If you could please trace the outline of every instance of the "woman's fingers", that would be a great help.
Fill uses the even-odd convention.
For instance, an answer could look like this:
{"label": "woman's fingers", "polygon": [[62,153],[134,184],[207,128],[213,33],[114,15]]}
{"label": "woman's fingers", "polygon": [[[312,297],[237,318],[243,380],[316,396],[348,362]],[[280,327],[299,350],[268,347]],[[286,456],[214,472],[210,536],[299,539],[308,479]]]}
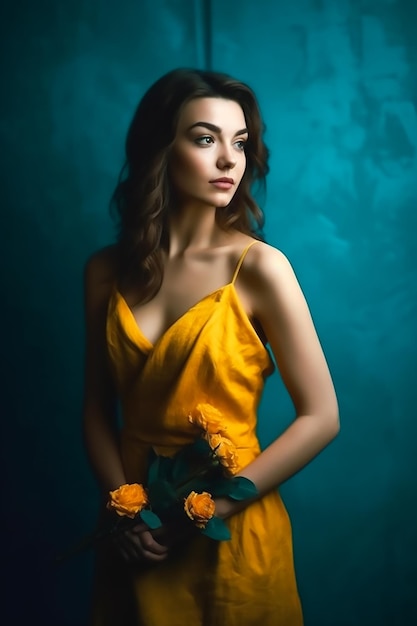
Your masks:
{"label": "woman's fingers", "polygon": [[133,529],[126,531],[118,538],[117,543],[122,557],[127,561],[134,562],[146,560],[155,562],[164,560],[168,554],[168,547],[160,544],[155,540],[146,525],[140,525],[140,527],[136,527],[133,533]]}
{"label": "woman's fingers", "polygon": [[140,523],[121,534],[116,540],[120,554],[125,561],[133,563],[142,561],[157,562],[165,560],[168,556],[170,550],[192,536],[193,532],[188,524],[176,523],[169,523],[155,530],[150,530],[148,526],[144,523]]}
{"label": "woman's fingers", "polygon": [[136,536],[138,539],[144,552],[150,553],[156,555],[166,555],[168,551],[168,547],[157,542],[154,538],[149,530],[146,530]]}
{"label": "woman's fingers", "polygon": [[149,528],[145,523],[141,522],[131,528],[130,527],[130,532],[135,533],[140,533],[145,531],[149,529]]}

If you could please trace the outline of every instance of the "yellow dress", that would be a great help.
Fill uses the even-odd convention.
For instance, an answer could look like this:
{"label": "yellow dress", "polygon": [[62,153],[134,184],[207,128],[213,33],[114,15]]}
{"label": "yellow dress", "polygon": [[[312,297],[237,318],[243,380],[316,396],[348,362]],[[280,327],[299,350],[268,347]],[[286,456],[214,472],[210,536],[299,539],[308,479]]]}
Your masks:
{"label": "yellow dress", "polygon": [[[115,290],[109,305],[107,325],[107,340],[110,359],[121,401],[123,420],[121,447],[127,482],[145,482],[148,453],[152,446],[158,454],[169,455],[195,439],[195,430],[188,420],[188,414],[198,403],[210,403],[220,410],[227,425],[228,436],[237,447],[239,468],[248,464],[261,452],[256,433],[257,410],[265,379],[274,370],[271,357],[252,326],[239,300],[235,287],[235,281],[249,245],[242,253],[231,282],[203,298],[181,316],[153,346],[143,335],[123,297]],[[93,624],[99,626],[302,626],[303,620],[294,572],[290,520],[278,492],[274,491],[227,520],[232,535],[229,541],[215,541],[199,534],[167,561],[142,568],[129,568],[107,555],[98,556]]]}

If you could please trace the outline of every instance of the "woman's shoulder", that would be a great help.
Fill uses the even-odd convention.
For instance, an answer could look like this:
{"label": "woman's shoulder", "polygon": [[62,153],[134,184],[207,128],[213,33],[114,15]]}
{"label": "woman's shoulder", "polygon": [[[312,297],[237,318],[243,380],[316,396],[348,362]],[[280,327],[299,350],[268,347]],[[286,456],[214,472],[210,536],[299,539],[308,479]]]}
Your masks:
{"label": "woman's shoulder", "polygon": [[241,288],[247,295],[248,301],[251,300],[253,309],[256,310],[261,302],[269,300],[273,294],[287,297],[299,289],[299,283],[291,263],[284,252],[271,244],[261,241],[254,241],[254,244],[250,246],[239,271],[239,279]]}
{"label": "woman's shoulder", "polygon": [[109,245],[93,252],[87,259],[85,263],[84,269],[86,277],[94,278],[101,281],[114,280],[116,275],[116,261],[117,257],[115,245]]}
{"label": "woman's shoulder", "polygon": [[86,292],[100,299],[107,298],[110,294],[116,283],[117,250],[115,245],[109,245],[93,252],[86,260],[84,268],[84,282]]}
{"label": "woman's shoulder", "polygon": [[244,269],[249,273],[258,279],[263,277],[266,278],[276,276],[283,272],[287,272],[292,269],[291,263],[285,253],[276,247],[261,240],[257,240],[252,238],[247,247],[249,247],[244,264]]}

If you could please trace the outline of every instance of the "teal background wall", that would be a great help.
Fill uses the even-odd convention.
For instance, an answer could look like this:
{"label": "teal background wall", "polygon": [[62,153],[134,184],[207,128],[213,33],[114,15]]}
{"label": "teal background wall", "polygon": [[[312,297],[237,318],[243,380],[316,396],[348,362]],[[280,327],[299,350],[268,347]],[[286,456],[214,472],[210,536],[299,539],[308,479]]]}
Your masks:
{"label": "teal background wall", "polygon": [[[82,267],[88,254],[114,237],[107,206],[122,161],[124,136],[138,98],[154,79],[175,66],[190,65],[227,71],[250,83],[258,94],[267,125],[267,140],[272,153],[266,210],[268,240],[288,254],[305,291],[334,376],[340,402],[342,429],[337,441],[281,489],[293,520],[296,566],[307,626],[410,626],[417,623],[416,453],[416,343],[417,269],[416,259],[417,125],[417,5],[413,0],[171,1],[158,0],[107,2],[95,0],[2,3],[0,17],[2,55],[1,139],[2,363],[2,563],[4,571],[1,610],[8,625],[38,622],[48,626],[83,626],[92,564],[87,554],[58,569],[49,563],[58,550],[93,526],[97,496],[82,448],[80,416],[83,342]],[[277,375],[268,383],[260,415],[260,436],[266,444],[292,419],[291,406]]]}

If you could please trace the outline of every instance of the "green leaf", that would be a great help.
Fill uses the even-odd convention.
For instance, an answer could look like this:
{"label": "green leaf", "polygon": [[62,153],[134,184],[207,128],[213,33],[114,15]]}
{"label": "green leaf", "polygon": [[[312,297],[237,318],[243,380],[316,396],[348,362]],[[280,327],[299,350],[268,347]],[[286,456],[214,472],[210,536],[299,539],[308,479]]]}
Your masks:
{"label": "green leaf", "polygon": [[206,440],[199,438],[197,440],[181,449],[177,454],[175,458],[176,462],[180,460],[186,464],[188,469],[188,475],[193,474],[197,471],[210,468],[213,464],[213,455],[210,447]]}
{"label": "green leaf", "polygon": [[227,496],[235,500],[240,501],[253,498],[258,495],[258,490],[252,481],[243,477],[235,477],[230,479],[225,480],[213,485],[213,495],[218,496]]}
{"label": "green leaf", "polygon": [[231,489],[231,479],[223,478],[217,480],[211,485],[211,489],[210,493],[214,496],[228,496]]}
{"label": "green leaf", "polygon": [[147,483],[149,485],[159,480],[164,480],[171,481],[171,473],[173,465],[173,459],[169,457],[165,457],[161,455],[158,455],[152,450],[150,454],[148,470]]}
{"label": "green leaf", "polygon": [[223,520],[215,516],[214,515],[207,523],[204,529],[200,529],[202,534],[211,538],[215,540],[230,540],[231,536],[230,532],[227,526]]}
{"label": "green leaf", "polygon": [[151,529],[155,529],[161,527],[162,523],[160,519],[156,514],[151,511],[147,509],[143,509],[139,514],[140,517],[144,523],[148,525]]}
{"label": "green leaf", "polygon": [[250,499],[255,497],[259,494],[258,490],[253,482],[248,479],[244,477],[234,477],[231,481],[231,489],[228,495],[233,499],[237,500],[241,500]]}
{"label": "green leaf", "polygon": [[200,437],[195,440],[195,442],[189,446],[188,451],[190,453],[193,455],[200,456],[204,457],[204,456],[208,458],[212,456],[212,451],[210,446],[206,439]]}
{"label": "green leaf", "polygon": [[153,509],[157,511],[164,511],[177,501],[177,495],[171,484],[165,480],[158,480],[149,485],[148,492],[149,499]]}
{"label": "green leaf", "polygon": [[174,458],[173,461],[171,476],[174,483],[178,483],[184,480],[188,476],[189,472],[189,468],[187,460],[183,455]]}
{"label": "green leaf", "polygon": [[159,455],[158,457],[152,449],[149,456],[148,475],[147,480],[148,484],[152,483],[158,479],[159,471]]}

